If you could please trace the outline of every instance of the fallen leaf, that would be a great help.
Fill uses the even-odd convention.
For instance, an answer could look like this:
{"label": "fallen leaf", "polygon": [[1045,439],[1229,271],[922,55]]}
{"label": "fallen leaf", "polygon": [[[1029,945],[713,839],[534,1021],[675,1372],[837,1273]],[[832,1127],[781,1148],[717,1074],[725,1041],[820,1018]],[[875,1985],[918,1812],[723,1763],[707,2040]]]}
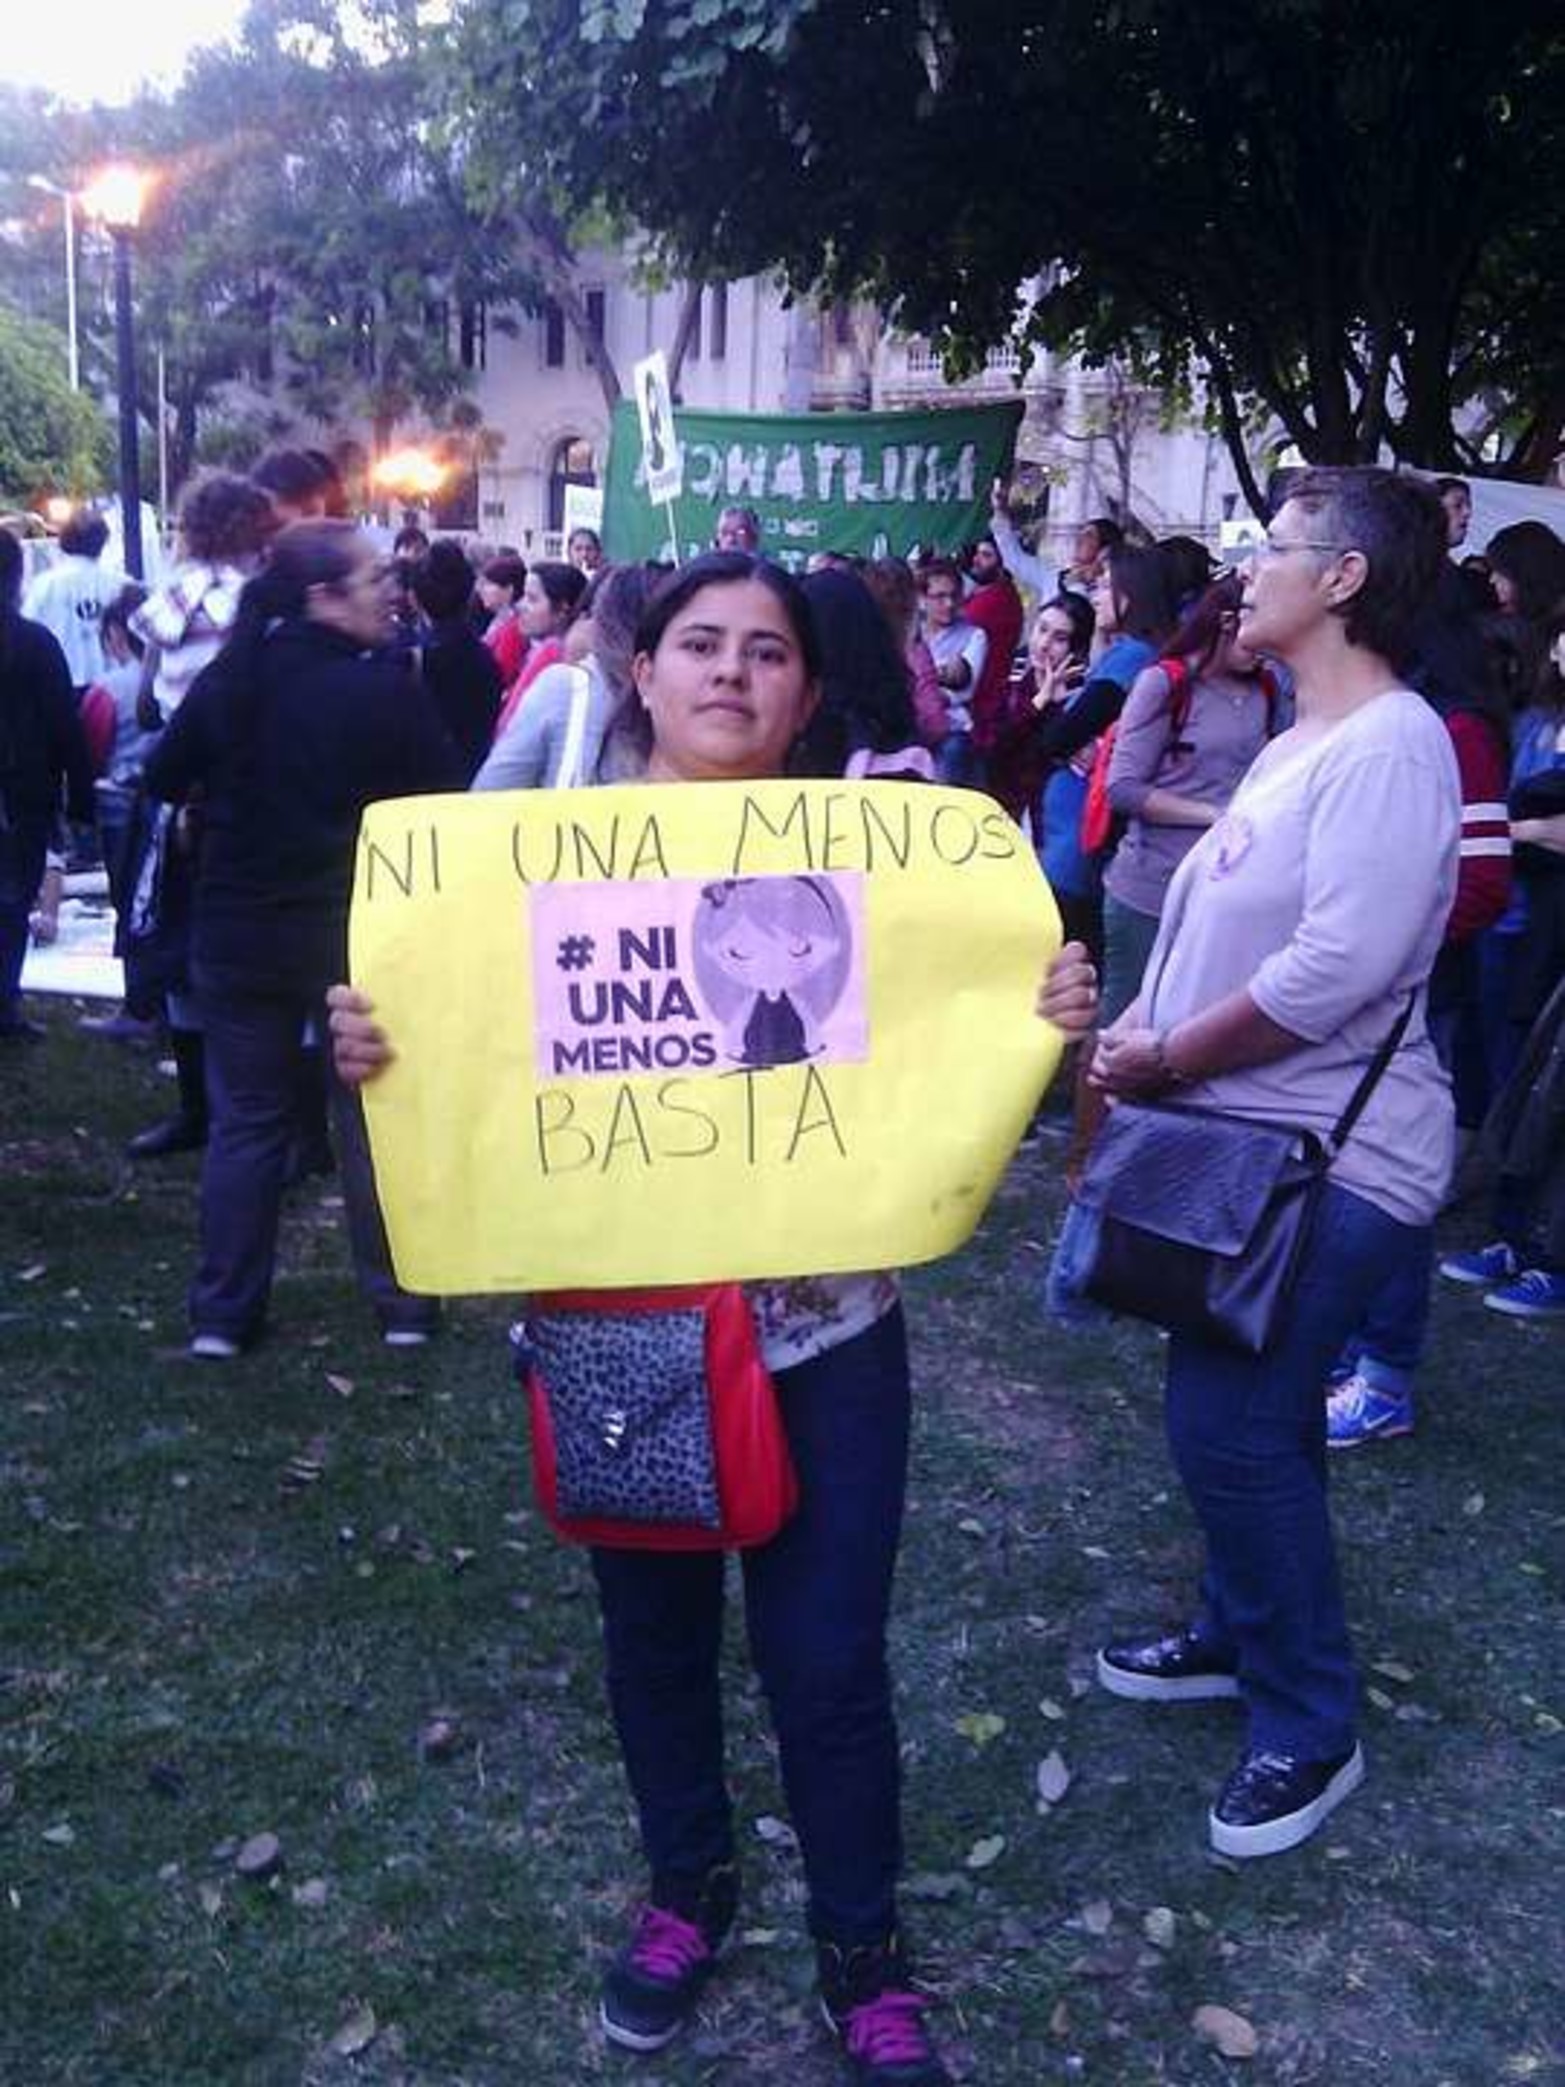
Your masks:
{"label": "fallen leaf", "polygon": [[1199,2038],[1212,2045],[1225,2057],[1239,2059],[1254,2057],[1259,2048],[1259,2037],[1253,2025],[1243,2016],[1221,2005],[1206,2004],[1196,2009],[1190,2024]]}
{"label": "fallen leaf", "polygon": [[1065,1719],[1066,1713],[1062,1706],[1051,1698],[1044,1698],[1040,1702],[1038,1707],[1041,1715],[1048,1721],[1061,1721]]}
{"label": "fallen leaf", "polygon": [[1071,2020],[1068,2002],[1061,2000],[1056,2003],[1049,2019],[1049,2030],[1051,2035],[1058,2039],[1063,2039],[1069,2036],[1071,2029]]}
{"label": "fallen leaf", "polygon": [[210,1918],[215,1918],[220,1911],[223,1903],[223,1893],[219,1886],[211,1882],[203,1882],[198,1888],[198,1900],[205,1914]]}
{"label": "fallen leaf", "polygon": [[984,1523],[976,1517],[969,1516],[960,1519],[957,1526],[961,1533],[976,1538],[981,1538],[986,1535],[987,1531]]}
{"label": "fallen leaf", "polygon": [[1083,1926],[1089,1934],[1098,1937],[1105,1935],[1113,1923],[1114,1916],[1112,1906],[1107,1900],[1098,1899],[1087,1903],[1082,1909],[1080,1917]]}
{"label": "fallen leaf", "polygon": [[1000,1857],[1007,1845],[1005,1835],[994,1835],[979,1839],[972,1845],[965,1859],[967,1869],[983,1870],[992,1866]]}
{"label": "fallen leaf", "polygon": [[741,1947],[768,1947],[774,1944],[778,1939],[780,1931],[774,1928],[755,1927],[742,1930],[738,1939]]}
{"label": "fallen leaf", "polygon": [[1071,1772],[1059,1751],[1054,1749],[1038,1765],[1036,1778],[1037,1794],[1044,1803],[1051,1806],[1059,1803],[1069,1790],[1072,1780]]}
{"label": "fallen leaf", "polygon": [[1097,1545],[1082,1546],[1082,1554],[1086,1557],[1099,1561],[1105,1561],[1110,1559],[1112,1554],[1108,1549]]}
{"label": "fallen leaf", "polygon": [[46,1844],[57,1847],[69,1847],[74,1845],[76,1838],[75,1829],[68,1823],[62,1822],[43,1830],[40,1837]]}
{"label": "fallen leaf", "polygon": [[1166,1950],[1172,1947],[1176,1933],[1176,1917],[1171,1909],[1165,1906],[1157,1906],[1148,1910],[1142,1920],[1142,1930],[1147,1940],[1160,1950]]}
{"label": "fallen leaf", "polygon": [[418,1751],[426,1760],[447,1760],[462,1744],[462,1731],[455,1717],[436,1715],[421,1730],[418,1740]]}
{"label": "fallen leaf", "polygon": [[325,1380],[329,1388],[345,1399],[353,1395],[355,1388],[355,1380],[347,1376],[333,1373],[327,1373]]}
{"label": "fallen leaf", "polygon": [[954,1729],[962,1736],[968,1739],[976,1746],[981,1748],[988,1745],[1005,1731],[1007,1721],[1003,1716],[990,1712],[965,1713],[954,1721]]}
{"label": "fallen leaf", "polygon": [[349,2057],[360,2054],[374,2042],[380,2030],[374,2008],[366,2006],[357,2010],[344,2021],[330,2040],[330,2048],[338,2055]]}
{"label": "fallen leaf", "polygon": [[330,1886],[326,1879],[310,1878],[292,1889],[291,1896],[292,1904],[308,1910],[317,1910],[326,1904],[330,1895]]}
{"label": "fallen leaf", "polygon": [[281,1844],[277,1836],[269,1831],[253,1836],[243,1842],[234,1858],[234,1868],[240,1876],[256,1881],[267,1879],[278,1869],[282,1860]]}
{"label": "fallen leaf", "polygon": [[1389,1711],[1395,1708],[1394,1699],[1383,1690],[1371,1686],[1366,1688],[1365,1693],[1369,1702],[1379,1709]]}
{"label": "fallen leaf", "polygon": [[1372,1671],[1399,1683],[1411,1683],[1414,1678],[1413,1672],[1400,1662],[1392,1659],[1382,1659],[1372,1662]]}
{"label": "fallen leaf", "polygon": [[42,1277],[47,1271],[47,1263],[37,1263],[28,1266],[18,1271],[16,1279],[20,1282],[30,1284]]}
{"label": "fallen leaf", "polygon": [[754,1829],[758,1837],[765,1843],[772,1846],[790,1847],[797,1845],[797,1838],[791,1826],[783,1820],[771,1815],[760,1815],[754,1822]]}
{"label": "fallen leaf", "polygon": [[1463,1513],[1470,1517],[1475,1517],[1483,1513],[1486,1505],[1486,1498],[1482,1491],[1475,1491],[1466,1497],[1463,1503]]}

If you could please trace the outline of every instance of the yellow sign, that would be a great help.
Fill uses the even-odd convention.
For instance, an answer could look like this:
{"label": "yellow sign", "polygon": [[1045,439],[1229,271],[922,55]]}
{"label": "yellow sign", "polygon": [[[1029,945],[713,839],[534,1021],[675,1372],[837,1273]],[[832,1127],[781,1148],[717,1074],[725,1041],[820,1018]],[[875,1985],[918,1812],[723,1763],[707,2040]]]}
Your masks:
{"label": "yellow sign", "polygon": [[942,1256],[968,1238],[1057,1060],[1061,1038],[1032,1012],[1036,989],[1061,937],[1054,903],[1024,835],[990,799],[969,791],[881,781],[650,786],[401,799],[372,806],[361,828],[350,933],[353,981],[370,994],[397,1058],[364,1093],[377,1177],[398,1277],[411,1290],[440,1293],[673,1284],[892,1267]]}

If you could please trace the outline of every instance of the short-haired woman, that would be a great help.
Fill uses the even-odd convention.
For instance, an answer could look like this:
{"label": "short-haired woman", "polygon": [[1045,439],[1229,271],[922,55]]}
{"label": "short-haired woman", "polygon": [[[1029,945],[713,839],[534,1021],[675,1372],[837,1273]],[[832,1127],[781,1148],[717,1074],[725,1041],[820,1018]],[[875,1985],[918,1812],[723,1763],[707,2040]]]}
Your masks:
{"label": "short-haired woman", "polygon": [[1323,1379],[1348,1333],[1443,1197],[1454,1147],[1451,1095],[1426,1028],[1425,991],[1455,891],[1461,811],[1456,762],[1444,723],[1400,678],[1416,615],[1436,585],[1445,555],[1444,514],[1423,483],[1377,469],[1306,471],[1273,520],[1246,582],[1240,625],[1248,648],[1281,658],[1295,676],[1298,721],[1264,749],[1218,823],[1204,834],[1172,879],[1141,994],[1100,1039],[1092,1077],[1108,1097],[1178,1096],[1244,1118],[1330,1134],[1382,1045],[1394,1042],[1388,1065],[1336,1158],[1281,1333],[1258,1358],[1176,1331],[1167,1350],[1167,1422],[1173,1456],[1206,1539],[1207,1569],[1195,1618],[1173,1633],[1112,1643],[1099,1654],[1098,1678],[1111,1693],[1155,1703],[1239,1696],[1248,1722],[1243,1748],[1208,1817],[1213,1847],[1233,1857],[1265,1856],[1305,1840],[1362,1779],[1357,1684],[1327,1509]]}

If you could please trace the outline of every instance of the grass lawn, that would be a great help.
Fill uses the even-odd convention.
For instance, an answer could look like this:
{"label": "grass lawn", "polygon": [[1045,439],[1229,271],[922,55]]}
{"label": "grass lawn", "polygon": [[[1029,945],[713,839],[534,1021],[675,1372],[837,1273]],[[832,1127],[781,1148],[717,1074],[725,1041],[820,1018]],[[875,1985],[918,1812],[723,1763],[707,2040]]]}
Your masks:
{"label": "grass lawn", "polygon": [[[814,2018],[798,1873],[760,1707],[735,1647],[731,1753],[747,1866],[741,1943],[690,2037],[650,2062],[606,2053],[593,2031],[595,1968],[638,1884],[629,1811],[601,1707],[594,1607],[582,1558],[555,1545],[530,1508],[519,1402],[502,1363],[503,1302],[462,1303],[427,1356],[385,1352],[351,1292],[332,1183],[292,1203],[270,1341],[237,1366],[201,1369],[181,1360],[184,1284],[194,1254],[195,1163],[130,1171],[119,1147],[172,1093],[149,1063],[80,1037],[58,1006],[47,1045],[0,1060],[0,2070],[7,2087],[551,2086],[579,2082],[824,2087],[840,2074]],[[1339,1461],[1334,1477],[1350,1606],[1367,1674],[1370,1782],[1307,1850],[1241,1869],[1206,1854],[1204,1810],[1237,1745],[1231,1706],[1145,1711],[1087,1686],[1092,1650],[1106,1631],[1181,1617],[1197,1551],[1161,1442],[1154,1335],[1062,1336],[1033,1309],[1058,1204],[1056,1147],[1022,1155],[969,1250],[908,1282],[921,1418],[894,1642],[906,1762],[909,1920],[957,2076],[1005,2087],[1064,2081],[1471,2087],[1565,2080],[1565,1688],[1561,1682],[1563,1337],[1495,1320],[1469,1295],[1441,1295],[1416,1437]],[[1190,2027],[1205,2003],[1241,2013],[1260,2040],[1251,2059],[1225,2060]],[[263,1833],[281,1843],[270,1875],[242,1875],[239,1851]],[[1039,1765],[1057,1753],[1071,1781],[1056,1805],[1039,1808]]]}

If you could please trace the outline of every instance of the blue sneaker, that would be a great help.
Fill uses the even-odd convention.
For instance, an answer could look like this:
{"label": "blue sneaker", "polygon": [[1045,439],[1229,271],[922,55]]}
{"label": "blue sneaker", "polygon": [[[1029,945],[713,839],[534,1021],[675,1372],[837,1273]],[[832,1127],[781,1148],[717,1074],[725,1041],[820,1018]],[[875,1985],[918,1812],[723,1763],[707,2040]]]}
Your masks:
{"label": "blue sneaker", "polygon": [[1409,1435],[1413,1428],[1412,1390],[1390,1391],[1358,1371],[1331,1390],[1327,1399],[1327,1447],[1332,1450],[1350,1449],[1372,1441]]}
{"label": "blue sneaker", "polygon": [[1506,1242],[1498,1241],[1475,1251],[1450,1254],[1439,1260],[1439,1273],[1447,1279],[1466,1285],[1489,1288],[1510,1283],[1522,1272],[1522,1265],[1513,1248]]}
{"label": "blue sneaker", "polygon": [[1565,1319],[1565,1276],[1536,1268],[1522,1270],[1514,1280],[1488,1293],[1483,1300],[1485,1307],[1502,1314],[1525,1319],[1542,1320]]}

